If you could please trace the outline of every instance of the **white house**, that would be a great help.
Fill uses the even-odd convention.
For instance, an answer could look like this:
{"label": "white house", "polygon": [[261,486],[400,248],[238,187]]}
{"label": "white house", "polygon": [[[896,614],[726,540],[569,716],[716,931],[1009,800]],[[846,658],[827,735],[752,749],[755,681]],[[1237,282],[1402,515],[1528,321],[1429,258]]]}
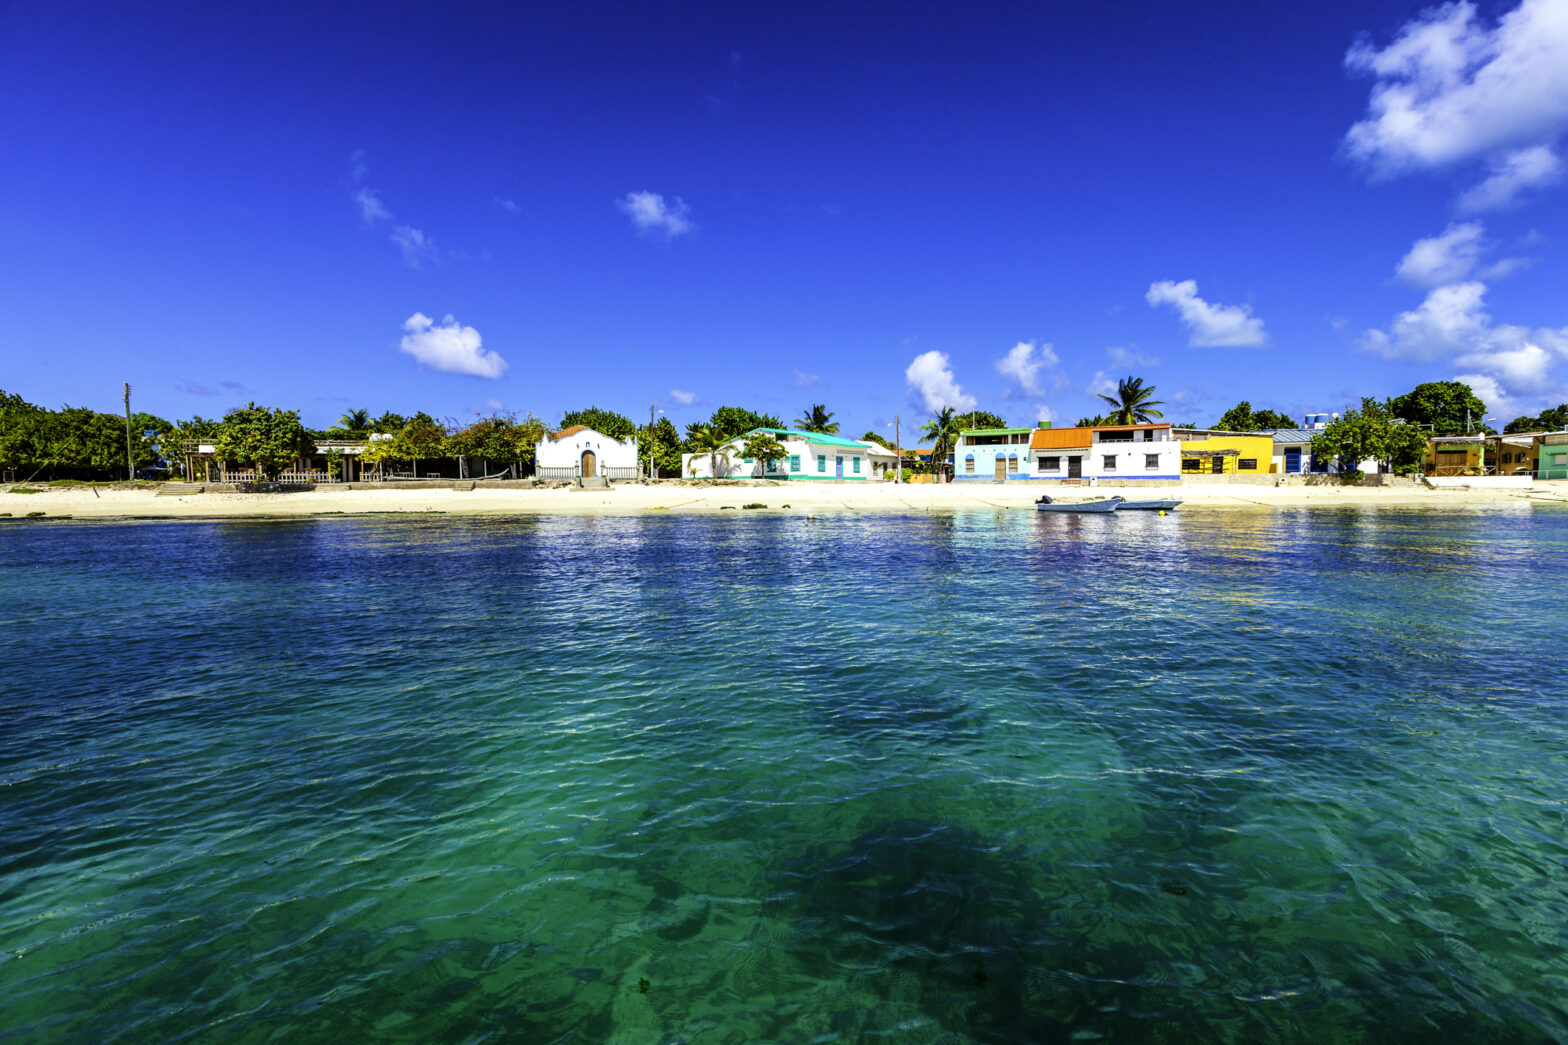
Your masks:
{"label": "white house", "polygon": [[624,441],[614,439],[585,426],[575,425],[538,440],[535,447],[537,475],[542,478],[594,478],[600,476],[610,479],[635,479],[638,475],[638,446],[635,438]]}
{"label": "white house", "polygon": [[1180,479],[1180,444],[1173,439],[1170,424],[1114,425],[1052,429],[1043,423],[1039,428],[965,430],[956,444],[953,457],[955,481],[1064,480],[1110,483],[1130,479]]}
{"label": "white house", "polygon": [[[718,478],[765,478],[774,479],[863,481],[882,477],[886,470],[896,466],[896,454],[878,445],[832,435],[759,427],[735,437],[717,455]],[[783,445],[786,455],[777,461],[764,462],[742,457],[741,451],[746,438],[755,433],[767,434]],[[712,477],[712,455],[685,453],[682,457],[682,477]]]}

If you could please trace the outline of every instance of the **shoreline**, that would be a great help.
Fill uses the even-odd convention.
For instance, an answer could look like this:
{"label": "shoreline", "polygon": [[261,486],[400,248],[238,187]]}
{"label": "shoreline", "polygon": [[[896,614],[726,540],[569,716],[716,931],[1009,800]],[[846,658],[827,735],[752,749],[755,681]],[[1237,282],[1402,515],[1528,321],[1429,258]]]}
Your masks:
{"label": "shoreline", "polygon": [[330,487],[283,493],[159,493],[159,489],[85,486],[35,487],[33,493],[0,492],[0,511],[16,521],[38,511],[46,518],[145,520],[267,518],[393,514],[537,515],[637,515],[656,512],[687,514],[742,510],[746,504],[762,504],[767,512],[870,514],[914,513],[971,509],[1029,510],[1042,492],[1068,502],[1118,496],[1130,499],[1179,497],[1182,510],[1241,510],[1315,507],[1438,508],[1521,508],[1536,504],[1568,504],[1568,483],[1536,483],[1529,489],[1435,489],[1413,485],[1359,487],[1242,485],[1194,483],[1161,488],[1104,486],[1063,490],[1032,484],[780,484],[705,486],[618,484],[606,490],[534,489],[345,489]]}

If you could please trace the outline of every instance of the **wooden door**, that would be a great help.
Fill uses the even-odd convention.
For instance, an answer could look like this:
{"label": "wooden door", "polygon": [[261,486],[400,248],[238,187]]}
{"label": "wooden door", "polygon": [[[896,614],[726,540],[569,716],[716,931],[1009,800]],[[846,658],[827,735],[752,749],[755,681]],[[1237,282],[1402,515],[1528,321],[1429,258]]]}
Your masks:
{"label": "wooden door", "polygon": [[998,481],[1005,481],[1007,473],[1007,460],[999,456],[995,459],[994,478]]}
{"label": "wooden door", "polygon": [[581,460],[581,474],[583,478],[594,478],[596,475],[596,456],[592,450],[583,452]]}

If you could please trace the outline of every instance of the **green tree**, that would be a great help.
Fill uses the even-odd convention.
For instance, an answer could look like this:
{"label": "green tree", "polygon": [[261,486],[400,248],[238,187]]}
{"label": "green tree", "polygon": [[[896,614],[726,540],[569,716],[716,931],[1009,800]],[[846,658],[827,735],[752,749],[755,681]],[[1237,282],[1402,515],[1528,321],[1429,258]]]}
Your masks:
{"label": "green tree", "polygon": [[220,423],[215,440],[215,456],[226,463],[249,464],[269,478],[275,478],[282,471],[300,459],[314,454],[315,446],[299,418],[298,412],[259,406],[252,402],[246,406],[229,411]]}
{"label": "green tree", "polygon": [[696,432],[706,428],[711,429],[727,440],[758,428],[784,429],[784,424],[777,416],[755,412],[746,408],[727,406],[719,406],[706,422],[696,422],[686,425],[686,439],[688,444]]}
{"label": "green tree", "polygon": [[1319,461],[1337,460],[1342,472],[1358,473],[1361,462],[1370,459],[1379,461],[1402,475],[1419,468],[1425,456],[1426,438],[1420,429],[1394,416],[1391,403],[1363,397],[1361,409],[1348,409],[1337,419],[1313,436],[1311,446],[1313,457]]}
{"label": "green tree", "polygon": [[368,410],[364,409],[354,409],[346,412],[338,418],[338,424],[351,433],[361,433],[369,429],[371,422]]}
{"label": "green tree", "polygon": [[445,450],[449,455],[481,460],[482,474],[488,472],[488,464],[492,462],[520,468],[525,471],[532,470],[536,444],[545,432],[545,425],[530,413],[520,422],[512,413],[498,413],[490,416],[478,418],[466,426],[454,429],[446,439]]}
{"label": "green tree", "polygon": [[933,439],[932,462],[933,471],[939,474],[945,472],[947,467],[947,457],[951,453],[961,431],[955,411],[950,407],[944,407],[934,415],[932,419],[924,424],[921,430],[921,437]]}
{"label": "green tree", "polygon": [[720,477],[718,461],[721,457],[725,459],[727,470],[730,458],[734,455],[734,448],[731,444],[732,440],[723,437],[717,432],[709,428],[702,428],[688,438],[689,452],[700,455],[707,454],[710,462],[710,475],[715,478]]}
{"label": "green tree", "polygon": [[374,434],[387,434],[394,435],[402,430],[408,422],[407,418],[400,414],[388,411],[384,412],[381,416],[370,422],[369,431]]}
{"label": "green tree", "polygon": [[1520,416],[1509,422],[1503,431],[1507,434],[1526,432],[1558,431],[1568,427],[1568,402],[1557,407],[1545,410],[1536,416]]}
{"label": "green tree", "polygon": [[673,423],[666,417],[659,417],[653,426],[643,425],[638,429],[639,449],[644,456],[652,452],[655,477],[680,473],[680,436]]}
{"label": "green tree", "polygon": [[563,416],[559,431],[577,425],[583,425],[613,439],[624,441],[630,439],[635,433],[636,427],[629,417],[615,412],[592,406],[585,409],[570,411]]}
{"label": "green tree", "polygon": [[1224,414],[1213,426],[1217,430],[1242,432],[1265,431],[1295,427],[1294,420],[1287,415],[1270,410],[1253,411],[1250,402],[1243,400]]}
{"label": "green tree", "polygon": [[974,410],[956,417],[955,422],[959,430],[978,429],[995,429],[1009,427],[1000,415],[988,411]]}
{"label": "green tree", "polygon": [[446,430],[428,414],[420,411],[409,421],[393,440],[398,459],[411,460],[417,477],[420,461],[447,456],[446,441]]}
{"label": "green tree", "polygon": [[807,432],[825,434],[837,434],[839,430],[839,424],[831,420],[834,415],[831,411],[826,410],[825,404],[812,404],[808,410],[804,411],[801,417],[792,422],[796,429]]}
{"label": "green tree", "polygon": [[1420,384],[1410,392],[1390,400],[1389,405],[1395,416],[1415,424],[1430,425],[1434,435],[1467,434],[1467,429],[1476,430],[1484,428],[1485,404],[1466,383],[1455,381],[1437,381]]}
{"label": "green tree", "polygon": [[1141,378],[1128,377],[1119,381],[1116,397],[1100,394],[1100,398],[1112,408],[1109,414],[1110,423],[1127,425],[1149,423],[1164,416],[1156,407],[1165,404],[1151,398],[1155,390],[1154,386],[1145,386]]}
{"label": "green tree", "polygon": [[783,459],[788,455],[785,446],[767,433],[758,431],[746,436],[740,451],[743,458],[755,459],[763,463],[765,473],[769,464]]}
{"label": "green tree", "polygon": [[1115,423],[1105,415],[1097,415],[1088,417],[1080,417],[1075,424],[1075,427],[1091,427],[1107,425]]}
{"label": "green tree", "polygon": [[873,442],[887,449],[893,450],[897,450],[893,443],[884,437],[874,431],[868,430],[860,439],[864,442]]}

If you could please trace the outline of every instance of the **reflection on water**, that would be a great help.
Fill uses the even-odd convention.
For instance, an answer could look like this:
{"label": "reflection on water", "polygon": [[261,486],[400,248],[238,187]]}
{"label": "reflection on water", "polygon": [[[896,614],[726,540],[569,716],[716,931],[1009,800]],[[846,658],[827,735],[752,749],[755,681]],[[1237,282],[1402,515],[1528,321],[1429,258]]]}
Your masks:
{"label": "reflection on water", "polygon": [[1560,672],[1568,514],[1344,509],[1079,516],[985,510],[921,516],[302,519],[267,523],[18,526],[0,530],[0,616],[12,655],[0,703],[0,946],[0,1035],[30,1039],[787,1040],[990,1041],[1568,1037],[1560,987],[1568,973],[1568,859]]}

